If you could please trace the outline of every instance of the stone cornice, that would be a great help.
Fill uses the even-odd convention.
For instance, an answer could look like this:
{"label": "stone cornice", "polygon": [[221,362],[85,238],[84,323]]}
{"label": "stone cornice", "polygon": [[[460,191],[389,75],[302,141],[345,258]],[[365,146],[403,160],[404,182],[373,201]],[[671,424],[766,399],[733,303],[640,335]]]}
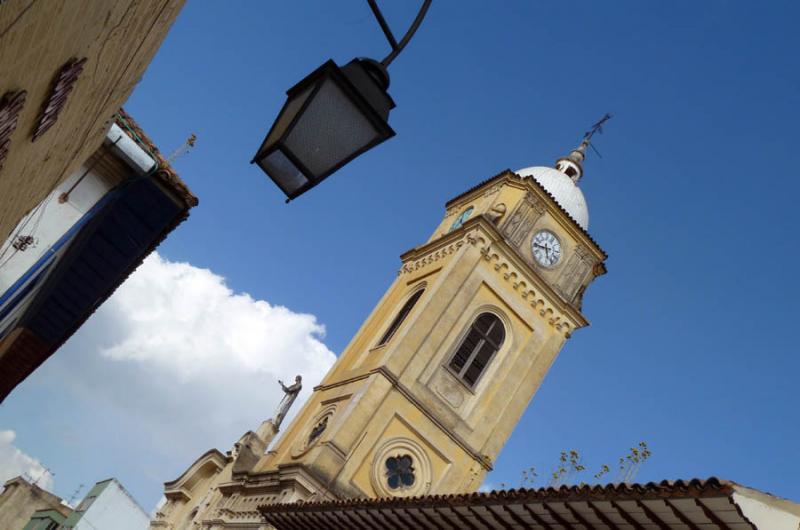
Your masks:
{"label": "stone cornice", "polygon": [[220,484],[217,488],[225,495],[244,492],[250,494],[268,494],[283,490],[286,482],[293,482],[312,492],[324,492],[328,489],[308,472],[302,463],[289,463],[287,464],[279,464],[276,469],[271,469],[264,471],[251,471],[238,474],[232,477],[231,481]]}
{"label": "stone cornice", "polygon": [[389,381],[393,388],[401,394],[429,419],[455,443],[471,456],[471,457],[489,472],[493,469],[490,459],[476,450],[458,435],[441,422],[435,414],[422,402],[418,400],[414,394],[404,385],[399,381],[398,377],[384,366],[380,366],[369,371],[344,380],[339,381],[326,385],[321,385],[314,387],[314,391],[325,390],[338,387],[370,377],[372,375],[377,374],[382,376]]}
{"label": "stone cornice", "polygon": [[400,257],[403,262],[403,264],[397,274],[400,275],[414,272],[427,266],[433,263],[443,259],[454,253],[464,245],[468,241],[463,231],[457,230],[428,243],[404,252]]}
{"label": "stone cornice", "polygon": [[177,479],[164,483],[164,495],[168,498],[190,499],[189,493],[183,486],[198,470],[208,463],[212,463],[218,471],[222,470],[230,460],[217,449],[211,449],[202,455],[182,474]]}
{"label": "stone cornice", "polygon": [[438,239],[404,253],[401,257],[404,262],[399,274],[405,274],[417,271],[445,258],[454,253],[466,244],[478,247],[485,260],[493,263],[493,268],[505,282],[511,282],[514,291],[554,328],[569,338],[574,329],[588,325],[588,321],[579,310],[563,300],[555,291],[520,254],[518,250],[507,243],[495,225],[482,216],[478,216],[469,220],[458,229]]}

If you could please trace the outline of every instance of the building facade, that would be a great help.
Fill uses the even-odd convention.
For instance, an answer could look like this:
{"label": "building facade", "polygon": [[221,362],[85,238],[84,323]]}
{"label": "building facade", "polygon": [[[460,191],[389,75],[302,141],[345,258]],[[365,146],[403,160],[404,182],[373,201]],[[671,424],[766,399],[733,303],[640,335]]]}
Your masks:
{"label": "building facade", "polygon": [[58,530],[60,526],[67,519],[64,515],[57,511],[52,509],[45,509],[43,510],[37,510],[31,517],[31,518],[22,530]]}
{"label": "building facade", "polygon": [[149,523],[149,516],[138,504],[117,479],[112,478],[97,483],[87,494],[81,502],[60,526],[60,530],[145,530]]}
{"label": "building facade", "polygon": [[20,383],[63,344],[142,261],[188,214],[197,201],[132,118],[122,111],[118,111],[103,143],[84,164],[22,219],[0,247],[0,403]]}
{"label": "building facade", "polygon": [[0,3],[0,158],[0,240],[4,240],[19,220],[43,200],[53,189],[76,171],[102,144],[114,114],[127,99],[153,57],[183,5],[184,0],[154,0],[143,2],[128,0],[72,0],[68,2],[5,0]]}
{"label": "building facade", "polygon": [[588,211],[579,185],[587,142],[556,163],[556,168],[538,167],[500,173],[447,202],[445,216],[425,243],[403,254],[397,278],[283,434],[265,454],[263,450],[278,430],[269,420],[225,454],[213,449],[197,460],[181,477],[165,485],[166,502],[160,509],[151,528],[267,528],[256,506],[297,501],[329,501],[357,498],[406,497],[476,491],[568,338],[588,322],[580,310],[584,293],[594,279],[605,272],[606,254],[588,234]]}
{"label": "building facade", "polygon": [[62,520],[72,512],[71,508],[64,503],[61,498],[45,490],[22,477],[18,476],[5,482],[0,497],[0,528],[7,530],[21,530],[33,520],[38,524],[48,519],[57,521]]}

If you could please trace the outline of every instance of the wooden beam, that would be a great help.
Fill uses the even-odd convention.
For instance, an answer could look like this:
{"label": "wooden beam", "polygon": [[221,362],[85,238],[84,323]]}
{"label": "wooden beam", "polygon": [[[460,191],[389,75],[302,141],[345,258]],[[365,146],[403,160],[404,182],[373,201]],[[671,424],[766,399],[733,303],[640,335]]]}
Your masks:
{"label": "wooden beam", "polygon": [[278,519],[280,526],[277,528],[288,528],[292,530],[303,530],[303,526],[299,523],[297,523],[292,519],[294,519],[293,514],[286,513],[280,515],[276,514],[274,515],[278,515]]}
{"label": "wooden beam", "polygon": [[526,527],[531,526],[521,518],[510,506],[506,505],[502,505],[505,512],[510,516],[512,520],[523,528],[528,528]]}
{"label": "wooden beam", "polygon": [[613,522],[596,506],[591,501],[587,501],[588,506],[593,510],[593,512],[598,519],[612,530],[619,530],[619,527]]}
{"label": "wooden beam", "polygon": [[456,530],[460,530],[459,526],[453,524],[449,517],[443,512],[443,510],[436,506],[433,506],[434,513],[438,515],[441,521],[446,522],[447,526]]}
{"label": "wooden beam", "polygon": [[369,528],[363,525],[359,519],[355,517],[354,512],[349,510],[339,510],[347,520],[355,524],[355,526],[362,530],[370,530]]}
{"label": "wooden beam", "polygon": [[471,514],[472,513],[476,520],[480,522],[480,523],[488,528],[492,528],[491,524],[488,523],[480,513],[475,510],[472,506],[467,506],[468,510]]}
{"label": "wooden beam", "polygon": [[579,512],[579,511],[572,507],[569,502],[564,501],[564,504],[567,509],[574,518],[583,526],[588,530],[591,530],[595,527],[585,519]]}
{"label": "wooden beam", "polygon": [[636,500],[636,504],[642,509],[648,519],[662,530],[670,530],[668,525],[662,520],[649,508],[640,500]]}
{"label": "wooden beam", "polygon": [[[297,512],[298,518],[302,520],[308,520],[308,525],[303,524],[301,528],[312,528],[320,526],[313,515],[302,512]],[[322,518],[323,520],[326,519],[323,515]]]}
{"label": "wooden beam", "polygon": [[730,530],[726,523],[717,516],[699,499],[695,498],[695,503],[700,507],[707,518],[721,530]]}
{"label": "wooden beam", "polygon": [[484,507],[488,513],[492,515],[492,516],[504,529],[509,530],[513,530],[513,526],[510,525],[502,516],[502,514],[499,514],[495,511],[491,509],[491,506],[485,505]]}
{"label": "wooden beam", "polygon": [[452,511],[456,516],[458,520],[462,522],[465,526],[471,530],[479,530],[479,528],[473,524],[470,520],[455,507],[449,506],[450,511]]}
{"label": "wooden beam", "polygon": [[380,525],[375,524],[370,515],[366,510],[361,510],[355,509],[357,510],[353,510],[356,515],[365,522],[365,524],[369,529],[374,530],[383,530]]}
{"label": "wooden beam", "polygon": [[525,504],[521,504],[523,508],[534,521],[541,526],[546,530],[554,530],[552,526],[541,518],[541,516],[534,511]]}
{"label": "wooden beam", "polygon": [[[390,511],[398,520],[403,521],[405,526],[409,528],[419,527],[420,526],[416,520],[414,519],[413,514],[410,514],[404,511],[401,511],[394,508],[390,508]],[[409,519],[411,522],[410,526],[408,523]]]}
{"label": "wooden beam", "polygon": [[637,530],[645,530],[643,526],[630,516],[631,515],[620,507],[619,504],[613,501],[610,501],[611,504],[622,518],[630,525]]}
{"label": "wooden beam", "polygon": [[549,505],[545,502],[541,502],[543,507],[558,524],[563,526],[566,528],[573,528],[572,523],[568,522]]}
{"label": "wooden beam", "polygon": [[666,504],[672,511],[676,518],[680,520],[682,524],[686,525],[690,530],[700,530],[700,528],[694,523],[674,505],[668,499],[664,499]]}
{"label": "wooden beam", "polygon": [[425,513],[419,508],[409,508],[408,511],[409,515],[412,515],[415,521],[419,526],[421,528],[431,528],[428,522],[424,521],[413,515],[412,509],[416,509],[425,520],[426,517]]}
{"label": "wooden beam", "polygon": [[349,521],[342,515],[340,514],[338,510],[335,510],[330,513],[333,515],[337,522],[341,524],[342,528],[346,529],[350,527]]}

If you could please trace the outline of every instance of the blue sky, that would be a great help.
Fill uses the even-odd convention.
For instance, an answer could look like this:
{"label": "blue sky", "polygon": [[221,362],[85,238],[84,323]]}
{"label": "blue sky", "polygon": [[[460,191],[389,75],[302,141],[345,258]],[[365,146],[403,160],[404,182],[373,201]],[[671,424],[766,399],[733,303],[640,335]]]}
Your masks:
{"label": "blue sky", "polygon": [[[179,146],[192,131],[198,134],[197,148],[174,164],[202,202],[189,219],[158,249],[163,259],[209,269],[233,291],[317,319],[305,331],[338,355],[394,277],[401,252],[425,241],[444,213],[443,203],[475,183],[508,168],[550,164],[578,143],[583,131],[607,111],[615,115],[595,144],[604,157],[590,156],[581,185],[590,208],[590,233],[609,254],[608,272],[586,294],[584,312],[593,324],[569,340],[487,479],[493,485],[518,486],[521,470],[534,465],[542,476],[553,468],[562,449],[579,449],[591,473],[645,439],[654,454],[637,475],[638,481],[718,476],[800,501],[800,462],[795,453],[800,437],[796,324],[799,181],[793,153],[800,113],[797,2],[473,2],[436,0],[415,39],[391,66],[394,138],[351,163],[308,194],[286,206],[278,189],[249,161],[285,100],[284,91],[329,57],[342,64],[355,56],[382,57],[389,49],[365,2],[292,2],[189,2],[126,107],[165,153]],[[189,448],[155,458],[149,444],[170,445],[174,440],[120,434],[147,427],[147,406],[129,419],[110,406],[90,405],[95,424],[125,423],[113,436],[98,427],[63,445],[52,435],[86,414],[87,398],[54,386],[80,348],[68,345],[3,404],[0,427],[16,430],[16,447],[54,469],[56,493],[67,495],[79,484],[116,476],[148,510],[160,496],[160,483],[174,478],[198,455],[213,445],[225,449],[261,416],[194,433]],[[396,34],[414,17],[415,2],[382,2]],[[196,418],[186,428],[211,420]]]}

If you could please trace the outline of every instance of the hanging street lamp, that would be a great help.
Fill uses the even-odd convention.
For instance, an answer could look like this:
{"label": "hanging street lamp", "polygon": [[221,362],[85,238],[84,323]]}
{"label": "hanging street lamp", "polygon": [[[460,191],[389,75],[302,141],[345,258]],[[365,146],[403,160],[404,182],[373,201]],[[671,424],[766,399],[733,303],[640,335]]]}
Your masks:
{"label": "hanging street lamp", "polygon": [[374,0],[367,1],[393,50],[381,61],[357,57],[341,68],[330,59],[287,91],[287,100],[251,163],[257,164],[287,196],[287,202],[306,192],[356,157],[395,135],[388,122],[389,113],[396,105],[388,93],[389,79],[387,68],[407,44],[420,25],[432,0],[425,0],[410,28],[398,43]]}

